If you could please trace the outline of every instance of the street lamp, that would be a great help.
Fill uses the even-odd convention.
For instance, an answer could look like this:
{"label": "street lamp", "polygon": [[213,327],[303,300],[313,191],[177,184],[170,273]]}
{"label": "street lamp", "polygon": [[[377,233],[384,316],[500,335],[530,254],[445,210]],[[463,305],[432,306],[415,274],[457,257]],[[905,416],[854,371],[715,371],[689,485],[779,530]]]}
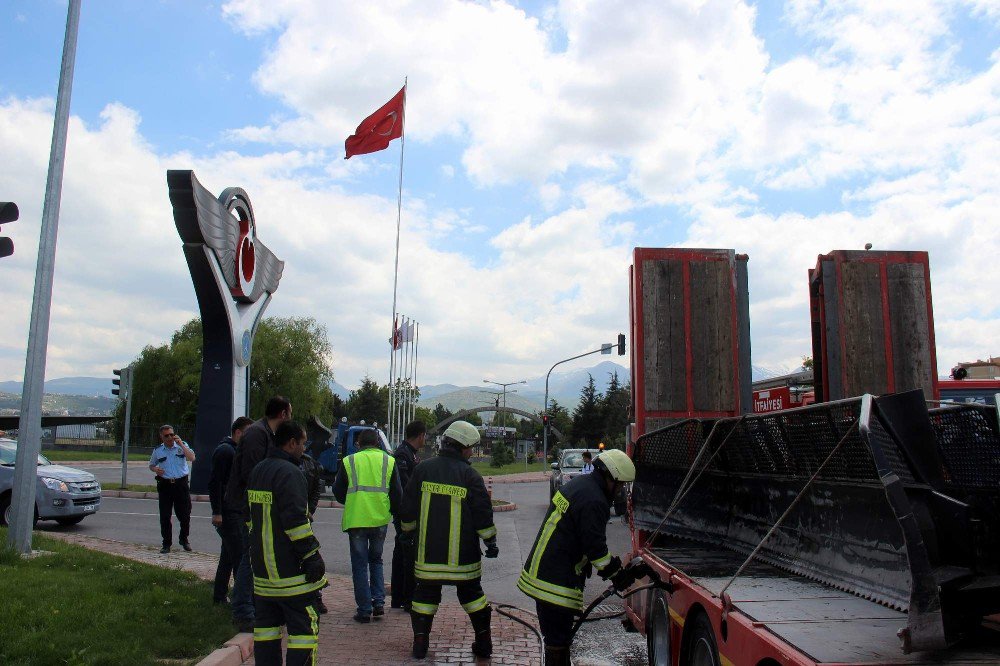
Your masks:
{"label": "street lamp", "polygon": [[548,414],[548,402],[549,380],[551,373],[558,365],[596,353],[609,354],[617,347],[618,355],[625,355],[625,334],[619,334],[617,346],[611,343],[604,343],[597,349],[562,360],[556,363],[551,367],[546,375],[543,414],[543,462],[547,462],[547,455],[548,433],[551,419]]}
{"label": "street lamp", "polygon": [[[526,380],[504,383],[486,379],[484,379],[483,382],[497,385],[502,387],[503,404],[502,421],[502,426],[504,435],[505,437],[505,426],[506,422],[505,418],[506,414],[506,402],[505,397],[507,392],[507,387],[510,386],[520,384],[527,384]],[[513,390],[509,392],[517,392]]]}

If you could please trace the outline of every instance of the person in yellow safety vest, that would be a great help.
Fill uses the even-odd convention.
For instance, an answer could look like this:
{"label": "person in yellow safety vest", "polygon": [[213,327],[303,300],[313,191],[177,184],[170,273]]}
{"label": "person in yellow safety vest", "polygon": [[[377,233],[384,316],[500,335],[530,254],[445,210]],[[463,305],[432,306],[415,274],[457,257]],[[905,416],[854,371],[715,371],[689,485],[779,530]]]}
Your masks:
{"label": "person in yellow safety vest", "polygon": [[298,463],[305,450],[306,434],[302,426],[292,421],[285,421],[278,426],[274,436],[274,445],[249,474],[246,493],[250,512],[250,554],[255,598],[254,655],[258,666],[281,665],[281,625],[288,627],[286,662],[289,666],[314,663],[318,646],[318,613],[314,607],[316,592],[326,584],[325,565],[319,553],[320,545],[313,533],[307,505],[307,483]]}
{"label": "person in yellow safety vest", "polygon": [[520,590],[535,600],[540,629],[544,639],[546,666],[569,666],[574,615],[579,615],[583,609],[583,588],[592,567],[597,569],[602,578],[611,580],[618,587],[618,577],[627,574],[619,558],[610,554],[606,539],[606,527],[610,517],[611,502],[622,484],[635,480],[635,465],[623,451],[612,449],[600,453],[594,460],[592,473],[578,476],[567,483],[554,495],[516,585]]}
{"label": "person in yellow safety vest", "polygon": [[481,585],[481,563],[480,538],[486,546],[485,557],[494,558],[499,555],[491,501],[481,476],[468,462],[474,445],[481,439],[478,430],[468,422],[456,421],[444,431],[442,448],[437,457],[417,464],[405,489],[400,519],[406,542],[415,547],[414,572],[416,583],[410,609],[413,632],[412,656],[418,659],[426,657],[433,619],[441,600],[443,585],[455,585],[458,600],[469,615],[475,634],[472,650],[477,657],[490,657],[492,650],[490,622],[491,610]]}
{"label": "person in yellow safety vest", "polygon": [[360,623],[368,623],[373,617],[384,617],[384,579],[382,555],[388,524],[397,513],[402,493],[394,458],[381,448],[376,430],[362,430],[358,435],[358,452],[344,458],[340,464],[333,488],[335,498],[345,506],[342,515],[342,530],[348,533],[349,539],[354,591],[357,609],[353,619]]}

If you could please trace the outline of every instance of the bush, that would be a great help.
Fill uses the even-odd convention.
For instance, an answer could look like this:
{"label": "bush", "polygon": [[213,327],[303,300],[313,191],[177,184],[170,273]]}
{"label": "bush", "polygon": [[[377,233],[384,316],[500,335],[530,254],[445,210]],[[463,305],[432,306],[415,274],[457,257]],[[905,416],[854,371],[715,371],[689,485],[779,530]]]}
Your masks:
{"label": "bush", "polygon": [[529,451],[527,454],[527,460],[528,464],[534,464],[536,461],[536,453],[533,451]]}
{"label": "bush", "polygon": [[502,467],[514,462],[514,455],[510,447],[505,442],[497,442],[492,448],[492,454],[491,465],[496,468]]}

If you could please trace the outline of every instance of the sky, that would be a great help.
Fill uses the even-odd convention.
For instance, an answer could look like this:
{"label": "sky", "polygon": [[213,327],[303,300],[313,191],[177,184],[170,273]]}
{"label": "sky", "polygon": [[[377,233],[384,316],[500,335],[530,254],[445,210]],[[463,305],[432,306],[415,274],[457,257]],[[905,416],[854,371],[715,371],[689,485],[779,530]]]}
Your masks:
{"label": "sky", "polygon": [[[837,249],[927,250],[930,254],[939,370],[1000,352],[998,188],[1000,181],[1000,0],[949,2],[926,0],[742,2],[734,0],[570,0],[547,2],[207,0],[84,0],[74,78],[54,284],[47,377],[108,375],[197,315],[197,305],[167,196],[166,170],[189,169],[215,194],[232,185],[246,189],[255,209],[258,238],[287,264],[267,315],[314,317],[328,329],[336,381],[355,388],[366,375],[387,381],[401,141],[378,153],[344,159],[344,139],[408,80],[397,310],[420,322],[420,384],[468,384],[539,377],[556,361],[597,347],[628,331],[627,273],[633,247],[714,247],[748,254],[753,364],[774,370],[792,369],[811,352],[807,276],[818,255]],[[57,0],[4,0],[0,5],[0,199],[17,202],[22,218],[1,231],[15,241],[16,255],[0,260],[0,380],[22,379],[37,247],[67,4]]]}

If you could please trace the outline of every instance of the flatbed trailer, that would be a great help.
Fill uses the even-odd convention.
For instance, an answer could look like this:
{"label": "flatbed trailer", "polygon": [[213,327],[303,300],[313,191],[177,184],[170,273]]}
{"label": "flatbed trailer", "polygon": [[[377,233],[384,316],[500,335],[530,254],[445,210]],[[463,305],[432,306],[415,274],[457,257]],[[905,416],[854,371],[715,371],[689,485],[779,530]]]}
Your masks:
{"label": "flatbed trailer", "polygon": [[1000,609],[1000,483],[1000,433],[996,409],[973,404],[927,409],[918,391],[896,396],[862,398],[740,418],[687,420],[641,436],[633,447],[638,475],[628,502],[634,552],[654,573],[639,585],[657,584],[627,596],[626,613],[632,625],[647,637],[650,665],[689,666],[846,666],[903,664],[1000,665],[1000,636],[983,617]]}

